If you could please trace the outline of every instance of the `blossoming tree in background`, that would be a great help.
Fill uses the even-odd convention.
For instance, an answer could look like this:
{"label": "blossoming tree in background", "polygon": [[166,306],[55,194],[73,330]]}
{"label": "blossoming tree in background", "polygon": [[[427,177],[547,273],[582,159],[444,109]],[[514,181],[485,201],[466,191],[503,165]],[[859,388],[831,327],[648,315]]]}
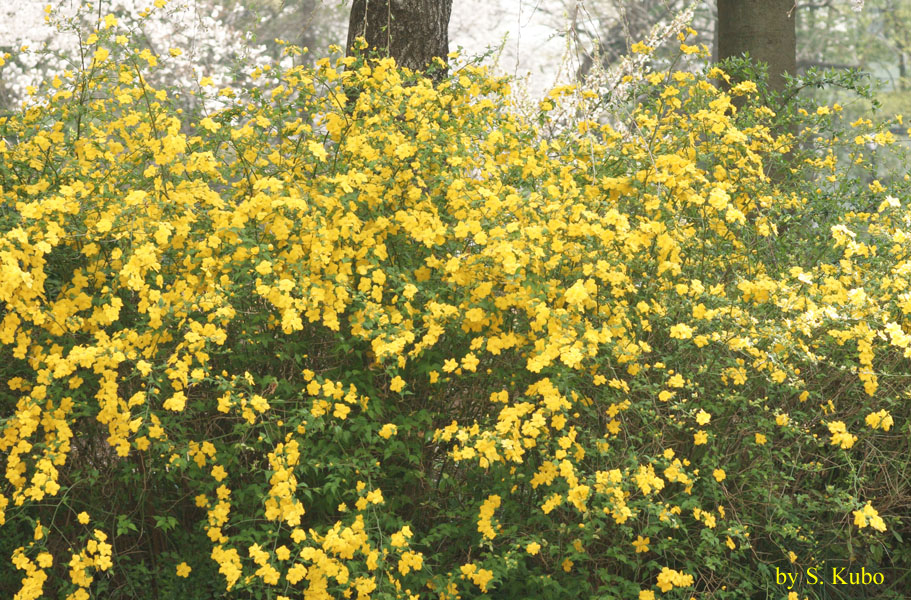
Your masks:
{"label": "blossoming tree in background", "polygon": [[[325,47],[339,39],[342,28],[341,11],[337,4],[308,0],[276,3],[269,0],[129,0],[99,0],[88,4],[71,0],[19,0],[0,6],[0,55],[9,54],[0,83],[0,107],[11,107],[22,101],[39,82],[56,74],[84,68],[90,58],[80,54],[80,42],[86,41],[84,32],[100,25],[104,29],[116,24],[136,42],[153,54],[168,57],[155,77],[184,90],[195,90],[199,80],[207,76],[215,87],[231,86],[241,73],[230,68],[236,63],[261,64],[281,58],[283,45],[276,40],[304,47]],[[301,62],[299,55],[286,60]],[[106,19],[98,23],[99,14]]]}

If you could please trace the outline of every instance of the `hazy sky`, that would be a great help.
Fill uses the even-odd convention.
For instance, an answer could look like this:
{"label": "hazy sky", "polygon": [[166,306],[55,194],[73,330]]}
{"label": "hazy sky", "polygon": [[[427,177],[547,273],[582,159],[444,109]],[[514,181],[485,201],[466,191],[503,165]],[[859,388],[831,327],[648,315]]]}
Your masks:
{"label": "hazy sky", "polygon": [[[498,71],[519,77],[529,75],[529,92],[537,96],[554,84],[565,48],[565,39],[556,35],[566,22],[564,0],[455,0],[450,25],[450,49],[454,50],[461,46],[467,54],[482,53],[487,46],[503,49],[495,55]],[[66,13],[73,12],[79,0],[0,0],[0,47],[17,48],[25,44],[37,49],[44,40],[51,40],[52,45],[67,54],[66,48],[75,44],[75,38],[62,37],[44,24],[44,8],[49,5]],[[159,18],[145,29],[150,42],[160,41],[159,46],[169,43],[184,46],[188,43],[195,45],[205,44],[208,37],[213,37],[213,52],[205,54],[217,54],[219,49],[242,42],[237,36],[230,36],[224,27],[216,25],[208,12],[202,17],[212,24],[198,34],[189,32],[191,22],[184,25],[174,21],[175,16],[197,24],[201,17],[193,7],[199,7],[193,0],[170,0],[166,10],[155,11]],[[8,67],[6,76],[15,80],[12,87],[19,89],[34,82],[42,69],[39,63]],[[153,0],[102,0],[102,13],[109,12],[115,4],[132,13],[152,4]],[[346,22],[332,28],[344,33]],[[335,12],[341,18],[346,18],[347,10]],[[175,10],[185,4],[189,10]],[[210,55],[205,62],[210,62],[217,57]],[[335,43],[344,44],[343,38]]]}
{"label": "hazy sky", "polygon": [[556,34],[566,21],[562,0],[455,0],[450,25],[450,46],[453,50],[461,45],[469,53],[477,53],[490,44],[496,47],[504,44],[496,67],[504,72],[518,77],[529,75],[529,92],[540,93],[554,84],[566,46],[565,38]]}

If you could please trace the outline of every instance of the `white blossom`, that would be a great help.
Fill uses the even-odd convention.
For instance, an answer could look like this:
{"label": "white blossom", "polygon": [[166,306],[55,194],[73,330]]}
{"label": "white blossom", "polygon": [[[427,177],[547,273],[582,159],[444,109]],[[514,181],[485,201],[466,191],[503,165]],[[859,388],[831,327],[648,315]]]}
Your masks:
{"label": "white blossom", "polygon": [[[0,78],[8,101],[21,101],[26,97],[28,88],[67,70],[78,70],[86,58],[79,53],[80,39],[84,40],[93,30],[103,28],[106,15],[113,15],[117,20],[115,32],[129,36],[137,46],[147,48],[160,57],[159,82],[185,89],[193,89],[200,77],[209,76],[218,88],[231,84],[229,66],[234,60],[243,59],[252,64],[268,63],[265,47],[251,43],[248,35],[229,26],[225,9],[210,0],[171,0],[167,2],[148,0],[98,0],[94,3],[81,3],[74,0],[57,0],[56,4],[47,4],[47,0],[18,0],[0,7],[0,53],[10,53]],[[169,54],[171,47],[183,51],[177,57]]]}

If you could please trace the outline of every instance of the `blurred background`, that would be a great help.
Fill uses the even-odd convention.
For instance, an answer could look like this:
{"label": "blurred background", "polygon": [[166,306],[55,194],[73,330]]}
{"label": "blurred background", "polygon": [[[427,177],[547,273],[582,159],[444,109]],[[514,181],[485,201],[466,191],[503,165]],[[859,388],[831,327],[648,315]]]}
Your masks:
{"label": "blurred background", "polygon": [[[152,0],[96,0],[87,4],[76,0],[18,0],[0,3],[0,53],[10,53],[0,74],[0,109],[15,108],[27,95],[29,87],[56,73],[79,65],[78,40],[106,15],[112,14],[144,44],[159,55],[174,46],[183,49],[184,55],[168,62],[170,83],[191,84],[203,76],[214,76],[217,84],[231,85],[232,67],[239,58],[258,64],[280,59],[282,46],[277,39],[309,48],[311,52],[296,60],[307,62],[327,54],[330,44],[344,45],[351,3],[334,0],[170,0],[163,7],[149,11]],[[534,99],[554,86],[587,78],[593,71],[610,68],[627,55],[632,44],[646,38],[686,13],[698,35],[695,41],[713,48],[717,10],[715,0],[455,0],[449,30],[450,50],[461,50],[463,57],[485,55],[484,61],[498,71],[520,79],[517,89]],[[811,68],[857,68],[865,71],[886,116],[911,106],[909,64],[911,57],[911,0],[797,0],[797,75]],[[650,69],[665,69],[679,52],[673,38],[655,49]],[[820,90],[820,102],[840,101],[837,90]],[[862,101],[850,111],[859,114],[872,108]],[[700,68],[699,60],[675,67]],[[61,33],[48,18],[69,28]]]}

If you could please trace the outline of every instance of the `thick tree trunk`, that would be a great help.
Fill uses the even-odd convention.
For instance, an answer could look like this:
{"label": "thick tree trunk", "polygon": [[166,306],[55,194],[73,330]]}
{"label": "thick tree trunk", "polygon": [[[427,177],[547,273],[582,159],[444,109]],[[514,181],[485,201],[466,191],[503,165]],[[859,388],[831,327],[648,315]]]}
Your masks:
{"label": "thick tree trunk", "polygon": [[[753,61],[766,63],[768,67],[769,88],[774,92],[782,92],[785,87],[784,74],[796,75],[796,0],[717,0],[716,43],[718,60],[739,56],[747,52]],[[766,171],[772,181],[779,183],[785,181],[789,173],[788,165],[793,159],[793,149],[783,156],[784,163],[769,162]],[[779,127],[773,132],[777,135],[788,134],[796,136],[797,132],[796,123],[790,123]]]}
{"label": "thick tree trunk", "polygon": [[347,42],[349,55],[357,37],[364,37],[370,48],[395,59],[398,64],[413,70],[425,71],[437,56],[446,63],[449,50],[448,29],[453,0],[354,0],[350,15]]}
{"label": "thick tree trunk", "polygon": [[739,56],[747,51],[753,60],[768,64],[769,81],[771,89],[779,92],[784,89],[784,72],[794,76],[796,69],[796,0],[717,0],[717,43],[718,59]]}

